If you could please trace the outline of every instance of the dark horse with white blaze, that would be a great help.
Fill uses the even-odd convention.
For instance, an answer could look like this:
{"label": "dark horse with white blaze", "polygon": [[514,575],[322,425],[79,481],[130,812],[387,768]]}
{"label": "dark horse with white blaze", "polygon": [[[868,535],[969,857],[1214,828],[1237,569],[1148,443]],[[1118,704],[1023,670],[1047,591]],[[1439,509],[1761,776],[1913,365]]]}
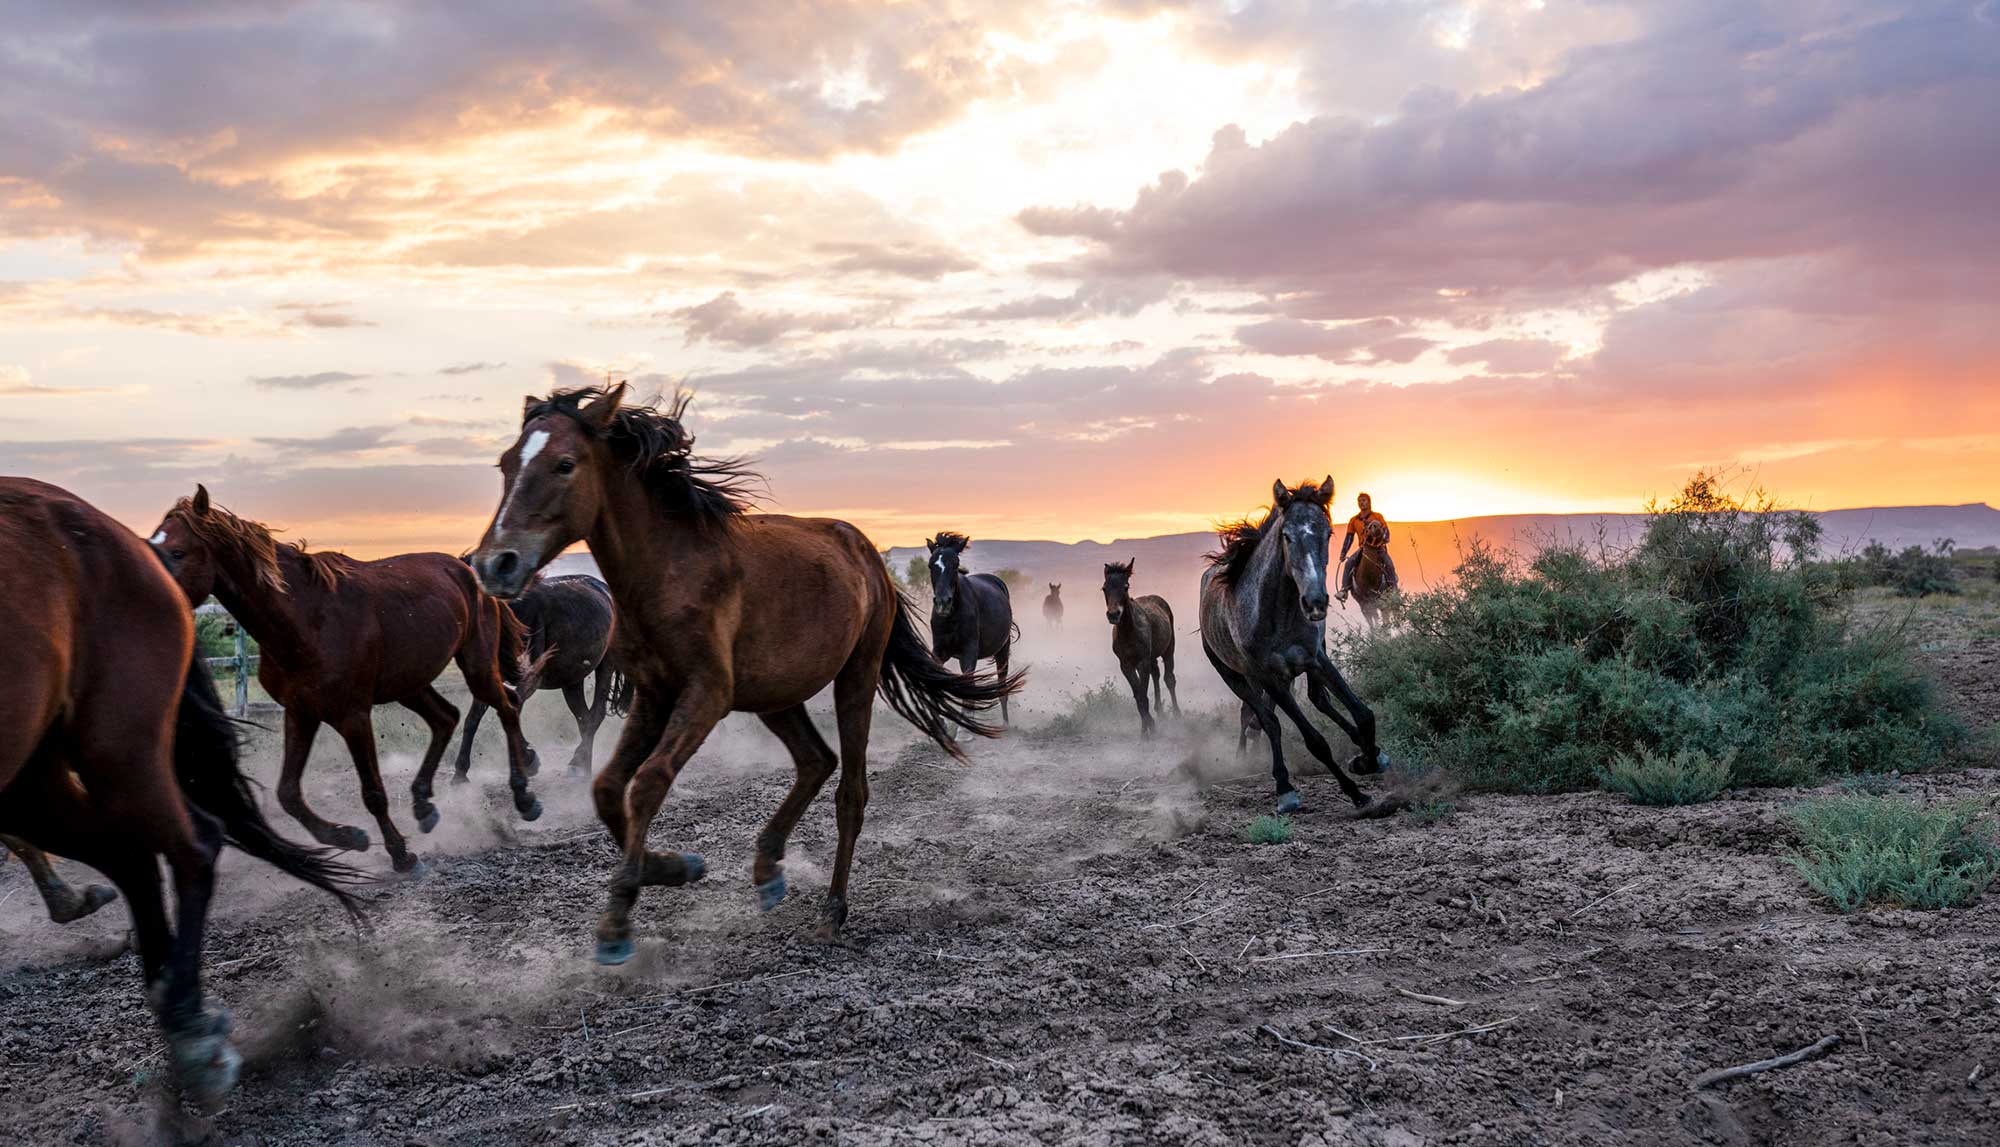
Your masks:
{"label": "dark horse with white blaze", "polygon": [[[1278,711],[1290,717],[1312,754],[1326,765],[1355,807],[1365,807],[1371,800],[1335,762],[1330,747],[1304,714],[1292,692],[1292,681],[1304,674],[1309,699],[1362,749],[1348,767],[1358,774],[1378,773],[1389,761],[1376,742],[1375,717],[1348,686],[1326,653],[1325,635],[1327,556],[1332,525],[1327,508],[1335,489],[1330,476],[1323,483],[1288,489],[1281,480],[1273,485],[1274,504],[1261,522],[1241,521],[1221,530],[1222,546],[1201,579],[1201,632],[1204,651],[1226,683],[1254,712],[1271,745],[1278,812],[1295,811],[1302,804],[1284,763]],[[1336,697],[1348,711],[1345,715],[1333,704]]]}
{"label": "dark horse with white blaze", "polygon": [[[226,842],[334,895],[353,913],[360,908],[346,887],[358,874],[274,832],[238,765],[236,734],[199,657],[191,614],[184,597],[145,542],[83,500],[45,483],[10,476],[0,485],[0,677],[0,834],[90,865],[115,883],[128,905],[148,1001],[167,1040],[173,1072],[190,1097],[206,1105],[219,1101],[235,1082],[241,1058],[229,1043],[229,1013],[204,999],[200,962],[219,852]],[[162,858],[174,886],[174,918],[170,921],[161,884]]]}
{"label": "dark horse with white blaze", "polygon": [[[608,710],[624,716],[623,677],[616,670],[612,648],[617,616],[608,586],[588,574],[536,577],[510,607],[526,631],[526,657],[540,669],[517,693],[518,703],[524,707],[535,690],[559,690],[579,728],[580,740],[567,767],[572,774],[588,774],[592,768],[594,737]],[[468,779],[474,738],[488,706],[476,697],[465,719],[453,780],[460,783]],[[529,772],[539,770],[539,755],[529,747]]]}
{"label": "dark horse with white blaze", "polygon": [[623,853],[596,933],[598,962],[620,964],[634,954],[629,915],[644,886],[690,884],[706,870],[698,854],[649,851],[647,834],[675,779],[716,723],[733,710],[756,713],[790,750],[796,769],[795,783],[757,839],[752,878],[762,908],[773,908],[786,893],[781,863],[791,829],[834,771],[837,757],[814,726],[804,703],[832,683],[839,737],[838,842],[820,935],[831,940],[844,922],[850,871],[868,797],[866,752],[875,693],[953,755],[950,728],[997,736],[980,715],[1020,688],[1020,677],[987,678],[950,672],[929,652],[877,551],[861,531],[842,521],[747,513],[752,475],[741,462],[698,458],[682,421],[687,399],[679,394],[667,407],[627,406],[623,383],[609,389],[583,388],[527,399],[519,438],[500,458],[504,487],[499,507],[472,560],[484,586],[502,599],[518,596],[532,574],[576,541],[586,539],[618,606],[621,666],[635,694],[617,748],[591,785],[598,815]]}
{"label": "dark horse with white blaze", "polygon": [[151,541],[189,601],[197,605],[212,594],[260,645],[259,682],[284,709],[284,756],[278,787],[278,803],[323,845],[365,851],[371,842],[364,829],[325,821],[306,804],[300,781],[320,725],[330,724],[346,743],[360,782],[364,805],[376,821],[397,871],[419,871],[420,863],[391,819],[376,752],[372,712],[374,705],[399,703],[425,721],[432,735],[411,790],[413,815],[425,833],[436,827],[433,779],[458,720],[458,710],[433,684],[455,660],[475,698],[498,710],[507,737],[514,805],[524,820],[539,818],[542,806],[529,790],[526,749],[520,733],[515,689],[533,674],[525,660],[525,631],[510,611],[480,590],[470,569],[448,554],[418,552],[368,562],[275,540],[267,527],[212,504],[204,486],[169,510]]}
{"label": "dark horse with white blaze", "polygon": [[[1170,605],[1156,594],[1133,598],[1129,590],[1136,562],[1134,558],[1124,563],[1105,563],[1103,588],[1107,619],[1112,625],[1112,650],[1133,693],[1142,724],[1142,737],[1150,737],[1156,728],[1152,709],[1163,709],[1161,689],[1162,676],[1176,716],[1180,715],[1174,666],[1175,645],[1174,620]],[[1148,704],[1147,687],[1150,679],[1153,692],[1152,705]]]}
{"label": "dark horse with white blaze", "polygon": [[[966,535],[943,530],[926,542],[932,595],[931,625],[933,654],[944,664],[956,659],[962,672],[971,675],[980,659],[993,659],[997,676],[1004,679],[1008,675],[1011,644],[1018,632],[1012,619],[1010,591],[1004,581],[991,573],[967,574],[962,568],[962,554],[972,544]],[[1008,722],[1008,703],[1003,695],[1000,706],[1003,724]]]}

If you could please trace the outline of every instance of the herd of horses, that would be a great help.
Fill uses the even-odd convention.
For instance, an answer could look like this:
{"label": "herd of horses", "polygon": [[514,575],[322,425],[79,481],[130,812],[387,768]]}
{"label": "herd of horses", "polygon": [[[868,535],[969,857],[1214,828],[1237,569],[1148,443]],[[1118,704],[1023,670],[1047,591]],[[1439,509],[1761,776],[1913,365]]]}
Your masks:
{"label": "herd of horses", "polygon": [[[1009,666],[1018,631],[1004,580],[962,568],[968,538],[946,531],[929,540],[930,639],[869,538],[845,521],[750,513],[759,477],[740,460],[699,457],[684,422],[688,398],[634,404],[621,383],[528,398],[517,440],[501,455],[502,493],[488,528],[469,555],[409,554],[369,562],[306,549],[212,502],[205,487],[176,502],[145,540],[69,492],[26,478],[0,478],[0,582],[0,679],[0,841],[27,860],[53,918],[74,919],[114,899],[109,887],[70,888],[49,866],[43,850],[96,867],[128,901],[146,989],[184,1091],[201,1103],[220,1099],[238,1076],[227,1013],[201,995],[200,952],[218,850],[226,841],[329,893],[359,922],[361,873],[336,857],[371,845],[365,829],[324,820],[305,803],[300,779],[319,728],[330,725],[352,756],[364,802],[396,871],[414,876],[423,867],[393,820],[376,755],[372,708],[397,703],[421,718],[431,735],[410,792],[410,815],[425,834],[440,822],[432,785],[460,713],[434,683],[455,662],[472,694],[453,779],[467,779],[474,731],[488,708],[499,716],[515,812],[528,821],[542,813],[531,787],[540,759],[521,733],[520,707],[537,689],[560,689],[580,727],[571,772],[590,773],[593,738],[608,709],[625,717],[615,750],[589,782],[597,815],[621,852],[596,929],[596,960],[618,965],[634,955],[632,912],[646,887],[690,885],[706,873],[700,854],[650,850],[646,837],[675,780],[718,721],[733,711],[755,714],[791,752],[796,778],[755,841],[753,891],[766,911],[787,895],[783,862],[791,830],[836,771],[837,849],[817,935],[836,939],[847,917],[847,887],[868,801],[867,752],[876,696],[951,756],[965,757],[957,735],[999,736],[1024,673]],[[1268,514],[1227,526],[1200,582],[1202,652],[1269,742],[1278,810],[1301,806],[1281,749],[1280,713],[1357,807],[1370,802],[1349,777],[1385,767],[1372,716],[1327,656],[1325,629],[1332,478],[1316,485],[1275,485]],[[318,844],[297,844],[272,829],[240,768],[234,723],[220,705],[194,637],[191,608],[213,596],[260,645],[259,681],[284,711],[278,803]],[[1178,716],[1174,613],[1163,597],[1133,594],[1135,562],[1106,564],[1103,590],[1113,649],[1148,737],[1169,697]],[[1308,700],[1361,748],[1344,771],[1293,695],[1302,676]],[[576,542],[587,542],[603,578],[542,576],[541,569]],[[805,704],[831,685],[838,750],[821,735]],[[1062,623],[1061,583],[1050,583],[1044,620]],[[159,882],[160,857],[175,883],[172,923]]]}

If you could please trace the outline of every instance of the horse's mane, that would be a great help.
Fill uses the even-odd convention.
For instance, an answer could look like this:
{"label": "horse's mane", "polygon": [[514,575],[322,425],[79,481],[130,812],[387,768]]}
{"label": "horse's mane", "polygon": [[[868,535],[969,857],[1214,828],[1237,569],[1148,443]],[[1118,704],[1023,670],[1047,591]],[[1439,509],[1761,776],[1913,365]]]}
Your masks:
{"label": "horse's mane", "polygon": [[331,552],[307,552],[304,541],[294,543],[277,541],[265,524],[239,516],[224,508],[211,505],[205,514],[196,514],[193,509],[193,498],[184,496],[175,503],[173,510],[197,539],[212,547],[230,549],[242,554],[254,568],[258,582],[277,592],[286,592],[288,588],[279,559],[280,552],[289,551],[299,559],[323,588],[332,589],[354,563],[347,555]]}
{"label": "horse's mane", "polygon": [[[1210,566],[1217,567],[1216,580],[1224,586],[1235,585],[1247,568],[1250,560],[1267,531],[1280,516],[1279,508],[1273,504],[1260,519],[1246,518],[1221,524],[1217,528],[1220,543],[1217,550],[1204,555]],[[1305,482],[1289,490],[1292,499],[1317,499],[1319,486],[1315,483]]]}
{"label": "horse's mane", "polygon": [[970,538],[959,532],[946,530],[938,532],[932,540],[939,549],[950,549],[961,552],[970,545]]}
{"label": "horse's mane", "polygon": [[574,420],[584,431],[607,442],[666,508],[704,527],[726,528],[756,503],[757,496],[752,487],[764,481],[745,458],[698,458],[692,452],[695,440],[681,422],[693,395],[678,389],[669,401],[619,405],[607,429],[599,431],[582,418],[580,408],[607,395],[606,388],[588,386],[555,392],[527,406],[523,424],[546,414],[561,414]]}

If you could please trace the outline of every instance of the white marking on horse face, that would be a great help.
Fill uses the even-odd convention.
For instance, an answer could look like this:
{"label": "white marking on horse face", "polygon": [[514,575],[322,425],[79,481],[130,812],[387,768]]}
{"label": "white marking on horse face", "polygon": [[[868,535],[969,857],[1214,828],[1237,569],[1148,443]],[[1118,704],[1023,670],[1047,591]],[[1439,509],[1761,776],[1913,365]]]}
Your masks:
{"label": "white marking on horse face", "polygon": [[939,555],[933,560],[933,565],[938,574],[942,575],[946,573],[946,563],[943,556]]}
{"label": "white marking on horse face", "polygon": [[159,545],[164,543],[166,539],[166,533],[163,528],[150,538],[149,542],[154,545]]}
{"label": "white marking on horse face", "polygon": [[545,429],[531,432],[521,446],[515,477],[496,521],[496,534],[505,529],[511,506],[518,493],[522,478],[528,465],[544,448],[551,435]]}

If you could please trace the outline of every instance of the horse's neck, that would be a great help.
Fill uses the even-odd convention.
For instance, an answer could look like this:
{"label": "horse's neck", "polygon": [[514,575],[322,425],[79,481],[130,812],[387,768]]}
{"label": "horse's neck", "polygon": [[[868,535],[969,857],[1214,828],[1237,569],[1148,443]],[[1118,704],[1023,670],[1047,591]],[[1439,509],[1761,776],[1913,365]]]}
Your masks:
{"label": "horse's neck", "polygon": [[656,596],[663,575],[685,570],[706,551],[712,552],[717,542],[692,526],[659,512],[644,489],[629,477],[607,489],[606,501],[585,540],[619,610],[640,617],[638,604]]}
{"label": "horse's neck", "polygon": [[254,562],[245,555],[233,552],[225,563],[226,580],[218,580],[215,596],[259,646],[279,650],[304,649],[308,644],[300,618],[301,595],[314,595],[320,591],[304,558],[296,548],[282,545],[277,549],[277,562],[286,584],[282,591],[262,581]]}
{"label": "horse's neck", "polygon": [[1298,594],[1292,589],[1292,580],[1283,560],[1282,524],[1275,522],[1260,540],[1238,582],[1237,615],[1240,636],[1244,638],[1257,631],[1277,631],[1290,622],[1304,623],[1304,617],[1297,607]]}

